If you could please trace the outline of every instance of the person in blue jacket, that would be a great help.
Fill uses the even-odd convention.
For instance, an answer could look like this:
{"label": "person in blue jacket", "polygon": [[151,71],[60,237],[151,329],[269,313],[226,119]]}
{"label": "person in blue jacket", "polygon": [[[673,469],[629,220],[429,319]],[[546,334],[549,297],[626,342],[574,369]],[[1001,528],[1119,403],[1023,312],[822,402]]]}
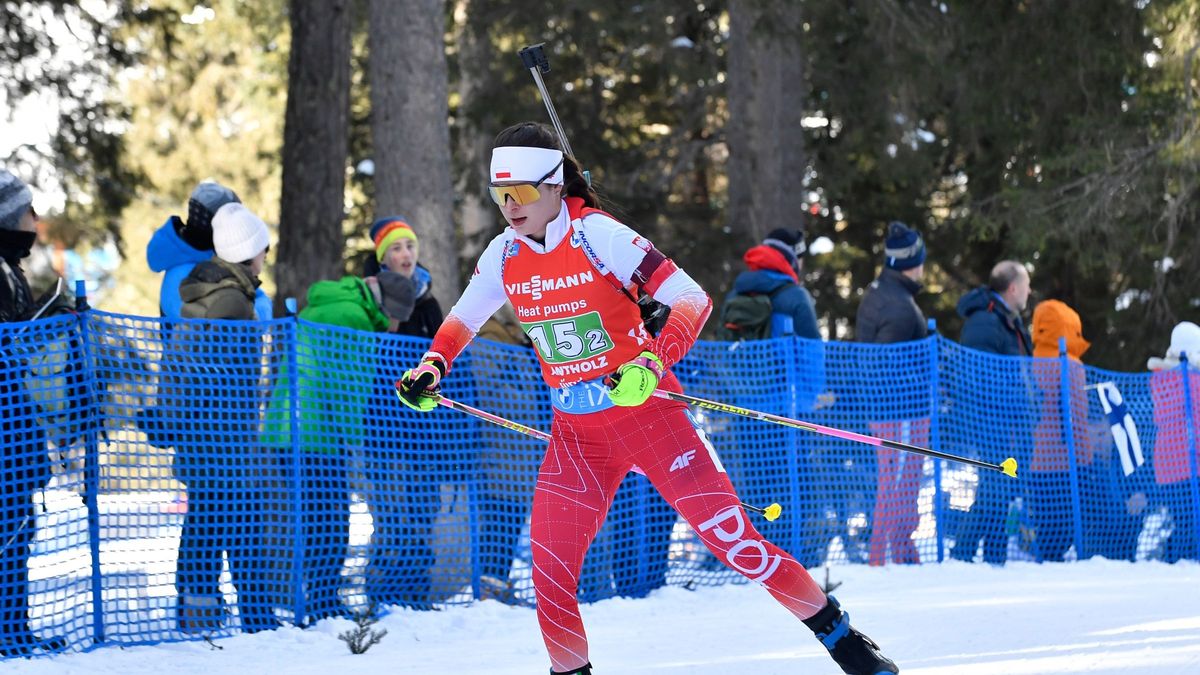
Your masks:
{"label": "person in blue jacket", "polygon": [[732,291],[733,295],[769,295],[772,308],[772,325],[770,337],[775,338],[793,335],[808,339],[820,339],[813,298],[801,283],[799,275],[802,270],[802,257],[806,250],[804,231],[779,228],[771,231],[759,246],[751,247],[742,258],[748,268],[735,278]]}
{"label": "person in blue jacket", "polygon": [[[786,406],[772,412],[783,414],[806,414],[812,411],[817,397],[824,387],[824,357],[813,298],[803,284],[803,257],[807,250],[804,228],[773,228],[759,245],[747,249],[742,258],[746,268],[735,277],[726,303],[739,296],[766,296],[771,306],[770,331],[765,337],[772,339],[798,337],[805,340],[778,343],[773,349],[793,350],[797,366],[806,372],[802,387],[794,389],[793,409]],[[761,495],[790,495],[793,478],[785,468],[787,463],[774,453],[759,454],[749,450],[761,441],[760,429],[754,421],[742,419],[733,421],[732,431],[722,442],[738,443],[740,453],[731,449],[731,455],[744,453],[741,460],[746,470],[759,477],[752,489]],[[796,553],[800,562],[806,566],[820,565],[827,542],[815,531],[815,522],[823,519],[816,498],[802,504],[784,503],[784,509],[796,508],[804,510],[803,525],[782,523],[762,524],[762,532],[780,545]],[[780,436],[781,449],[793,442],[793,451],[810,463],[824,463],[815,444],[799,436]]]}
{"label": "person in blue jacket", "polygon": [[[957,302],[957,311],[964,319],[959,343],[965,347],[997,355],[1025,357],[1033,356],[1033,341],[1022,317],[1031,293],[1031,279],[1027,269],[1020,261],[1004,260],[992,267],[987,284],[969,291]],[[1032,394],[1023,378],[1024,366],[1016,361],[1006,364],[991,360],[975,359],[971,377],[978,378],[974,385],[981,391],[1001,392],[987,400],[988,410],[1003,411],[998,431],[1000,442],[986,434],[988,441],[971,450],[984,461],[999,462],[1007,456],[1015,456],[1022,466],[1032,444],[1033,420]],[[974,501],[962,521],[950,557],[971,563],[982,546],[983,561],[990,564],[1004,564],[1007,560],[1007,535],[1004,522],[1011,502],[1017,495],[1018,485],[998,472],[984,471],[979,473],[979,481]],[[978,443],[980,434],[970,434]]]}
{"label": "person in blue jacket", "polygon": [[[165,272],[160,291],[160,315],[171,320],[181,318],[181,305],[179,286],[197,264],[211,259],[214,255],[212,223],[213,216],[220,207],[228,203],[241,201],[234,191],[216,182],[205,181],[198,184],[189,198],[187,221],[174,214],[153,234],[147,248],[147,263],[153,272]],[[256,316],[260,320],[272,319],[272,308],[270,299],[260,287],[256,292],[254,307]]]}

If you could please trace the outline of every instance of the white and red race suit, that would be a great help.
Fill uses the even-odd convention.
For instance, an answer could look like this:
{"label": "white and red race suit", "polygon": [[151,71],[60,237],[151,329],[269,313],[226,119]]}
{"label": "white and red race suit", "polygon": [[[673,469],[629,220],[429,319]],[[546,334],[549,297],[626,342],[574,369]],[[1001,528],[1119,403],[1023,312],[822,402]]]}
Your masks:
{"label": "white and red race suit", "polygon": [[[618,485],[633,466],[639,467],[718,559],[761,585],[798,618],[809,618],[826,604],[826,595],[793,557],[762,538],[748,518],[710,442],[682,404],[653,397],[638,407],[615,407],[607,397],[603,378],[646,349],[656,354],[668,369],[686,355],[711,310],[711,299],[685,272],[625,225],[569,196],[541,244],[506,228],[484,251],[469,285],[435,337],[428,356],[442,359],[448,367],[485,321],[508,299],[537,350],[545,382],[555,389],[552,437],[538,475],[531,520],[532,571],[540,627],[555,671],[571,671],[589,662],[588,646],[576,595],[584,554],[603,523]],[[670,318],[656,339],[645,332],[637,305],[616,286],[642,290],[671,307]],[[658,387],[680,392],[678,380],[668,371]]]}

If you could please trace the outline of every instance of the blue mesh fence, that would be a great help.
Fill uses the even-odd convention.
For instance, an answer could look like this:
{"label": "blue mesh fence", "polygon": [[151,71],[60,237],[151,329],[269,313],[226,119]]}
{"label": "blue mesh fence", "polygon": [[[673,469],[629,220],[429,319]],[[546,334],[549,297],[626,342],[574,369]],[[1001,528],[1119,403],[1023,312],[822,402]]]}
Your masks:
{"label": "blue mesh fence", "polygon": [[[270,322],[176,322],[92,312],[0,327],[0,401],[4,462],[0,491],[0,647],[3,657],[45,652],[37,639],[62,637],[72,650],[234,634],[364,610],[373,603],[422,609],[483,599],[533,606],[527,522],[544,442],[449,410],[415,414],[395,401],[393,381],[428,348],[424,341],[283,319]],[[1181,367],[1150,374],[1105,372],[1063,358],[1023,359],[974,352],[937,336],[914,343],[879,345],[799,340],[698,344],[674,371],[691,395],[995,463],[1014,456],[1022,467],[1017,481],[991,471],[705,410],[693,410],[694,420],[716,449],[743,501],[753,505],[782,504],[782,519],[756,522],[761,532],[812,568],[828,563],[905,564],[943,561],[1074,560],[1092,556],[1134,560],[1200,559],[1197,435],[1200,425],[1200,371]],[[665,584],[689,586],[744,582],[709,553],[642,475],[627,476],[581,571],[580,598],[640,597]],[[530,349],[479,341],[457,363],[444,385],[447,397],[548,432],[552,406]]]}

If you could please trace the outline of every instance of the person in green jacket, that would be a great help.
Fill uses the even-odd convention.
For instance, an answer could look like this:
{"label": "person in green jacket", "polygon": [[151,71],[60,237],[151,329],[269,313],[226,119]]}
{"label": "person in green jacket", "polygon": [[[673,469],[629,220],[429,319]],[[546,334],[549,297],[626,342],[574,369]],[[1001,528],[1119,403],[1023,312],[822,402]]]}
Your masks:
{"label": "person in green jacket", "polygon": [[369,355],[378,350],[373,333],[385,332],[397,319],[411,313],[416,292],[410,280],[394,272],[384,271],[375,277],[361,278],[352,276],[317,282],[308,289],[306,308],[299,313],[297,348],[298,377],[294,405],[290,376],[285,369],[281,372],[267,413],[263,443],[280,448],[285,457],[292,447],[291,411],[296,412],[301,485],[301,526],[296,529],[302,539],[300,566],[305,586],[308,623],[345,613],[340,596],[341,574],[349,542],[350,494],[346,460],[347,450],[363,446],[363,415],[368,394],[362,383],[371,381]]}

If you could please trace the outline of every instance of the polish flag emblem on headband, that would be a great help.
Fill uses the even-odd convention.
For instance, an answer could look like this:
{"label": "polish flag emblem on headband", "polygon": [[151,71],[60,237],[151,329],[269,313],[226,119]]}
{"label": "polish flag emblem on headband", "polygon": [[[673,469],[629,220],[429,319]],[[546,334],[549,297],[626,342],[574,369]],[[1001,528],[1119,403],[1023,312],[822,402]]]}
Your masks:
{"label": "polish flag emblem on headband", "polygon": [[[561,164],[564,155],[561,151],[552,149],[518,146],[503,146],[492,149],[490,173],[493,181],[516,181],[533,183],[540,180],[545,183],[559,185],[563,184],[563,170]],[[553,174],[548,177],[545,175],[553,169]]]}

